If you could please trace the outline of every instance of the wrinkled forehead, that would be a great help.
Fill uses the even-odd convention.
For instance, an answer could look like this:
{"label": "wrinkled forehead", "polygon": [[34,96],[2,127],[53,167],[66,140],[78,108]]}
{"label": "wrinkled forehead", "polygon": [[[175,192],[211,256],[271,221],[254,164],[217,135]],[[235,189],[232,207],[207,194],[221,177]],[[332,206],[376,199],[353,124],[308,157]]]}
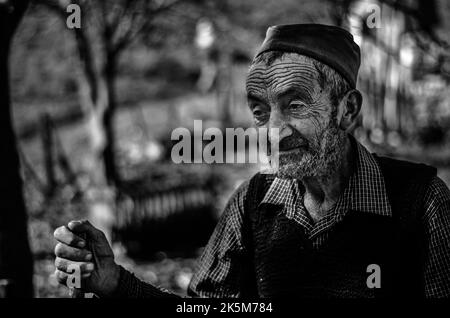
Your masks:
{"label": "wrinkled forehead", "polygon": [[320,87],[318,79],[319,73],[312,59],[304,56],[293,53],[287,53],[269,63],[262,61],[256,63],[251,66],[248,73],[246,83],[247,94],[263,97],[275,96],[291,90],[296,90],[312,96]]}

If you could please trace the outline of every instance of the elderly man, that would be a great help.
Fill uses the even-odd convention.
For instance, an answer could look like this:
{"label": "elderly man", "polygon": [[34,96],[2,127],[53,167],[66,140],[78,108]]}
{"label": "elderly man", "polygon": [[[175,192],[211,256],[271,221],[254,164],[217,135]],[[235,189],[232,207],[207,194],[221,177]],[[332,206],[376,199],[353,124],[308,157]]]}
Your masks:
{"label": "elderly man", "polygon": [[[436,168],[382,157],[370,153],[348,133],[360,111],[362,98],[355,85],[360,61],[359,48],[347,31],[333,26],[301,24],[271,27],[250,68],[247,80],[248,103],[258,127],[279,128],[279,167],[276,174],[258,174],[240,186],[230,200],[200,260],[200,267],[190,283],[190,296],[215,297],[307,297],[320,298],[427,297],[450,297],[450,192],[443,181],[436,176]],[[115,263],[113,254],[103,234],[87,222],[75,221],[56,230],[55,237],[60,242],[56,247],[56,275],[61,283],[66,283],[69,264],[81,264],[85,289],[104,297],[164,297],[172,294],[143,282]],[[86,233],[93,253],[86,249],[86,241],[79,236]]]}

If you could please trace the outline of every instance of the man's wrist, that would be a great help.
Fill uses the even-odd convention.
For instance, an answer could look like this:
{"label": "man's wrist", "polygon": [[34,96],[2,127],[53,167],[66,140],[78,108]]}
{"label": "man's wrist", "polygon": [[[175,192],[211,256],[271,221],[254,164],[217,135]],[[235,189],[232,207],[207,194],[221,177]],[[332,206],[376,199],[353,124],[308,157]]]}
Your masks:
{"label": "man's wrist", "polygon": [[115,298],[134,298],[134,293],[136,289],[138,283],[138,279],[134,275],[134,274],[128,271],[120,265],[117,265],[117,276],[116,283],[115,287],[113,291],[108,297]]}
{"label": "man's wrist", "polygon": [[100,297],[104,297],[108,298],[111,297],[115,297],[115,295],[119,287],[122,274],[121,275],[122,269],[121,265],[114,264],[114,266],[110,276],[104,290],[100,293],[99,294]]}
{"label": "man's wrist", "polygon": [[117,285],[114,292],[104,297],[115,298],[167,298],[180,297],[167,290],[154,286],[151,284],[144,282],[139,279],[132,273],[128,271],[123,267],[118,265],[119,273],[119,277],[117,281]]}
{"label": "man's wrist", "polygon": [[113,273],[111,281],[112,283],[111,294],[114,294],[118,288],[118,287],[120,283],[122,267],[116,264],[115,265],[114,267],[115,269]]}

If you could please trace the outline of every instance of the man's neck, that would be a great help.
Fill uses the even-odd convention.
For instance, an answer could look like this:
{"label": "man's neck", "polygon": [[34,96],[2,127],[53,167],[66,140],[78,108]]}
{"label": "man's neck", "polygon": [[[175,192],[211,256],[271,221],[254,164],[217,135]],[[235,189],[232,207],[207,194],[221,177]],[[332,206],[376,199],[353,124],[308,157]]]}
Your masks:
{"label": "man's neck", "polygon": [[350,139],[346,137],[343,152],[339,159],[337,169],[331,173],[325,176],[311,177],[305,178],[301,180],[305,190],[304,197],[304,204],[312,219],[316,222],[321,218],[325,216],[328,211],[332,208],[337,201],[339,197],[343,192],[354,169],[354,150],[351,145]]}

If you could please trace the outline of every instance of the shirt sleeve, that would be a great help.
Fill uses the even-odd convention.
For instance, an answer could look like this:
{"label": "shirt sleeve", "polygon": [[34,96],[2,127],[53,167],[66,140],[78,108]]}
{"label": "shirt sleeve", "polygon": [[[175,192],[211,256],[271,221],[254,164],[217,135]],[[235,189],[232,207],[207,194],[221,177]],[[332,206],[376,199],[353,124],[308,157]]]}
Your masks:
{"label": "shirt sleeve", "polygon": [[218,223],[200,259],[199,266],[189,285],[188,295],[195,297],[217,297],[232,298],[239,297],[241,293],[240,288],[245,251],[242,236],[242,230],[244,206],[245,199],[248,187],[248,181],[242,184],[233,194],[220,218]]}
{"label": "shirt sleeve", "polygon": [[118,286],[115,292],[111,298],[179,298],[180,296],[174,294],[164,289],[154,286],[139,279],[133,274],[129,272],[120,265],[120,276]]}
{"label": "shirt sleeve", "polygon": [[425,296],[428,298],[446,298],[450,297],[450,190],[440,178],[435,177],[432,181],[428,190],[425,196],[425,211],[424,218],[427,249],[425,257],[424,279],[425,281]]}

